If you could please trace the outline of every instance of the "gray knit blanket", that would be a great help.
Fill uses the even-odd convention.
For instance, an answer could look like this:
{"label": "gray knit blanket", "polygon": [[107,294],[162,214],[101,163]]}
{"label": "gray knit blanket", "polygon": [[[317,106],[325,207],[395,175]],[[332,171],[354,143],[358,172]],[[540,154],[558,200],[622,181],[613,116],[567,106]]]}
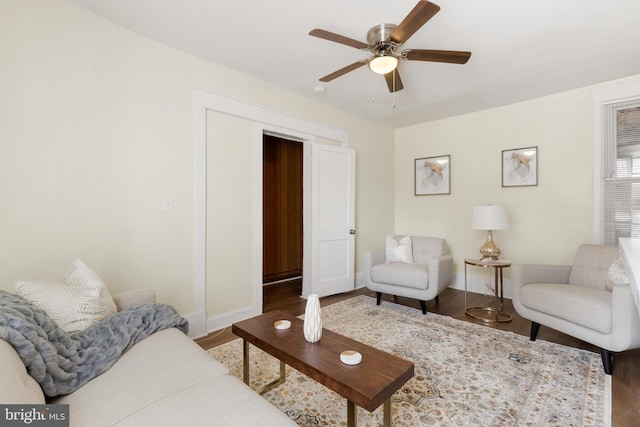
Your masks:
{"label": "gray knit blanket", "polygon": [[138,342],[158,331],[173,327],[180,329],[183,333],[188,333],[188,322],[171,307],[164,304],[148,304],[123,310],[84,330],[70,335],[59,327],[45,312],[19,296],[0,290],[0,338],[6,341],[13,346],[25,365],[29,374],[40,384],[45,394],[50,397],[72,393],[92,379],[108,370],[125,352]]}

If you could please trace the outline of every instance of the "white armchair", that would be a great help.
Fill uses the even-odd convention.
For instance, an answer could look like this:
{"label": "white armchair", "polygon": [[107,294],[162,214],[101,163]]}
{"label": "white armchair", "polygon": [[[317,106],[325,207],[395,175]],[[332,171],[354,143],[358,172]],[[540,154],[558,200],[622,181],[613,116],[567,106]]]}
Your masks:
{"label": "white armchair", "polygon": [[607,274],[611,265],[620,257],[619,249],[614,246],[584,244],[579,247],[572,266],[546,265],[530,265],[516,264],[512,266],[513,305],[518,314],[524,318],[532,321],[530,340],[535,341],[541,324],[599,347],[605,373],[610,375],[612,371],[612,353],[640,347],[640,318],[628,283],[607,283]]}
{"label": "white armchair", "polygon": [[411,240],[413,263],[407,262],[386,262],[386,252],[368,252],[364,254],[364,270],[366,286],[377,294],[377,304],[379,305],[383,293],[415,299],[419,300],[423,314],[426,314],[426,301],[435,299],[437,305],[439,301],[438,295],[449,286],[452,278],[453,262],[452,256],[447,254],[447,241],[441,238],[431,237],[411,236]]}

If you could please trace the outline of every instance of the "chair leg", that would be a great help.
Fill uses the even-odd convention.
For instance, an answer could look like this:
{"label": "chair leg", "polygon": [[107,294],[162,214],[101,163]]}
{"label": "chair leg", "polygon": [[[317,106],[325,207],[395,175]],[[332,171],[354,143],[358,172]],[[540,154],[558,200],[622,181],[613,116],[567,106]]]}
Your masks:
{"label": "chair leg", "polygon": [[420,305],[423,314],[427,314],[426,303],[426,301],[422,300],[420,300]]}
{"label": "chair leg", "polygon": [[376,301],[377,305],[380,305],[381,303],[382,293],[380,292],[376,292]]}
{"label": "chair leg", "polygon": [[435,300],[434,298],[436,305],[439,305],[439,295],[436,295]]}
{"label": "chair leg", "polygon": [[612,351],[611,351],[601,348],[600,353],[601,351],[601,356],[603,364],[605,374],[610,375],[612,375],[612,361],[613,355]]}
{"label": "chair leg", "polygon": [[530,339],[531,341],[535,341],[541,325],[539,323],[533,322],[532,322],[531,326]]}

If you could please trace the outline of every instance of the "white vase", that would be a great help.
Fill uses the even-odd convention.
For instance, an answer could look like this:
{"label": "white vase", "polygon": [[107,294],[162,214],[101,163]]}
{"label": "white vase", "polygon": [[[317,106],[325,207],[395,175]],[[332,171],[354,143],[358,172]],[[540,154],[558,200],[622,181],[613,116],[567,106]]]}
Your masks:
{"label": "white vase", "polygon": [[303,328],[304,332],[304,336],[307,341],[313,343],[319,341],[322,335],[322,326],[321,311],[318,294],[310,294],[307,300],[305,312],[304,324]]}

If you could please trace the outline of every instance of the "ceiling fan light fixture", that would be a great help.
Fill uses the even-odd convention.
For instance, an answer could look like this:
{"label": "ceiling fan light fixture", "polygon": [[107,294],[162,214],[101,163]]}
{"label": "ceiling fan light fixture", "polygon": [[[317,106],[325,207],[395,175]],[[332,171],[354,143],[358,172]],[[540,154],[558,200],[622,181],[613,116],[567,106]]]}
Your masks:
{"label": "ceiling fan light fixture", "polygon": [[378,74],[384,75],[389,73],[396,69],[398,64],[398,58],[394,56],[388,55],[382,53],[373,57],[369,62],[369,66],[372,71]]}

